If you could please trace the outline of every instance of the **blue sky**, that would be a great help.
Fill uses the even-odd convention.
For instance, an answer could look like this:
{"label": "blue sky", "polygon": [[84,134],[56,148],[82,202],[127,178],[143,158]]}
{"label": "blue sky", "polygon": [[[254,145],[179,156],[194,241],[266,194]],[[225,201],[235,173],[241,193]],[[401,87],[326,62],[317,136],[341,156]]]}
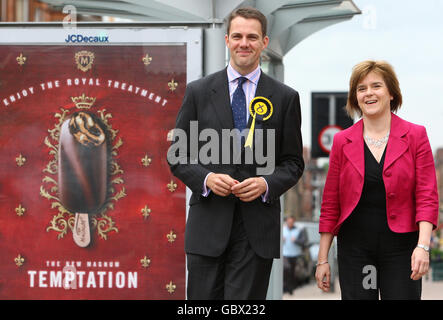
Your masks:
{"label": "blue sky", "polygon": [[398,76],[403,96],[403,105],[397,114],[406,120],[426,126],[432,149],[443,148],[443,18],[443,0],[353,0],[363,14],[355,16],[350,20],[326,28],[315,33],[298,44],[284,57],[285,73],[285,83],[299,91],[302,105],[302,130],[304,145],[311,145],[311,91],[347,91],[349,79],[353,66],[359,62],[368,59],[385,60],[392,64]]}

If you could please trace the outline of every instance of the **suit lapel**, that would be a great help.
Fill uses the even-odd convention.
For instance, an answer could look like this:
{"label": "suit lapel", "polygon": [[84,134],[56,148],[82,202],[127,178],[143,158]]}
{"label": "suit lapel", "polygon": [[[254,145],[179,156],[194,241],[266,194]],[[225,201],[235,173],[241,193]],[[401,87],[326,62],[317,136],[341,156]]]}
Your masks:
{"label": "suit lapel", "polygon": [[343,147],[343,151],[348,160],[349,160],[356,169],[361,176],[364,177],[364,154],[363,131],[363,121],[361,120],[354,125],[348,133],[346,137],[350,142]]}
{"label": "suit lapel", "polygon": [[[227,72],[226,68],[217,73],[211,86],[211,104],[218,120],[219,120],[220,124],[223,129],[234,129],[234,124],[229,95]],[[262,96],[267,98],[272,102],[271,98],[274,90],[273,87],[273,80],[262,71],[258,82],[255,97]],[[247,129],[251,126],[253,117],[249,114]],[[277,107],[273,104],[274,109]],[[242,152],[244,152],[244,148],[242,148]],[[248,113],[249,111],[249,105],[248,107]],[[255,145],[255,138],[254,143]]]}
{"label": "suit lapel", "polygon": [[211,86],[211,100],[213,109],[223,129],[234,129],[234,124],[229,95],[228,81],[226,68],[215,75],[215,78]]}
{"label": "suit lapel", "polygon": [[[255,93],[255,97],[260,97],[258,96],[264,97],[268,99],[272,102],[271,98],[274,91],[273,87],[273,83],[272,79],[268,76],[261,70],[261,74],[258,82],[256,91]],[[247,128],[250,128],[253,119],[252,115],[249,112],[249,104],[248,107],[249,118],[248,121]],[[273,105],[274,109],[277,106]]]}
{"label": "suit lapel", "polygon": [[[389,140],[387,146],[384,164],[384,171],[390,166],[403,154],[408,150],[408,142],[405,136],[409,129],[407,123],[391,112],[391,127]],[[363,130],[363,120],[359,120],[350,130],[346,137],[350,142],[343,147],[344,154],[357,170],[362,177],[364,177],[364,153]]]}
{"label": "suit lapel", "polygon": [[[256,88],[255,97],[265,97],[272,102],[271,98],[274,91],[273,83],[272,79],[268,76],[261,70],[261,74]],[[259,123],[256,118],[254,131],[254,135],[252,145],[252,150],[255,150],[257,141],[257,138],[255,129],[266,129],[266,121]],[[263,135],[259,142],[263,144],[262,149],[266,150],[267,146],[265,133],[263,131]],[[250,129],[253,121],[253,117],[250,113],[248,104],[248,109],[249,117],[247,125],[247,128]],[[244,153],[246,149],[242,147],[242,153]],[[274,109],[275,107],[274,103],[273,105]]]}
{"label": "suit lapel", "polygon": [[[211,100],[214,111],[222,126],[222,128],[233,129],[234,125],[229,95],[228,81],[226,67],[216,75],[211,87]],[[270,78],[262,71],[256,90],[255,97],[262,96],[268,98],[272,102],[271,98],[273,93],[273,84]],[[250,128],[252,121],[252,117],[250,114],[249,116],[247,128]],[[249,105],[248,107],[248,113],[249,111]]]}
{"label": "suit lapel", "polygon": [[401,155],[407,151],[408,147],[408,142],[405,136],[409,129],[407,123],[397,116],[391,113],[391,125],[390,136],[386,148],[386,153],[384,165],[384,171],[395,162]]}

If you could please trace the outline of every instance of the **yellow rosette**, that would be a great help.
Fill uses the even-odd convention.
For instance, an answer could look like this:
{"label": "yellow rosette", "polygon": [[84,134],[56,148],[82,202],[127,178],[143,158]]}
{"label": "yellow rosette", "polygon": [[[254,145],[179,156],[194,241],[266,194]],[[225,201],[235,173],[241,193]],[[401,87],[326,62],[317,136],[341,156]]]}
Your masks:
{"label": "yellow rosette", "polygon": [[273,106],[269,99],[259,96],[251,100],[249,107],[249,112],[253,118],[244,147],[248,147],[252,148],[254,132],[255,128],[255,122],[258,115],[260,119],[259,121],[265,121],[270,118],[273,112]]}

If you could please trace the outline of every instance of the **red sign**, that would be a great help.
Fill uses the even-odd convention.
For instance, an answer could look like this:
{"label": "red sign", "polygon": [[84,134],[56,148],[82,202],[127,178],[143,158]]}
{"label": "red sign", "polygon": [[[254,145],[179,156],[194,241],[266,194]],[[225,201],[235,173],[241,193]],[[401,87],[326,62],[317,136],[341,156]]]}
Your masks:
{"label": "red sign", "polygon": [[167,139],[168,132],[174,127],[176,115],[183,97],[186,81],[186,45],[126,46],[109,46],[16,45],[0,46],[0,299],[185,299],[185,260],[184,247],[185,207],[185,186],[170,174],[166,154],[170,143]]}
{"label": "red sign", "polygon": [[335,125],[330,125],[325,127],[321,130],[319,134],[318,141],[320,147],[324,152],[329,153],[331,152],[333,142],[333,138],[336,133],[344,129],[340,127]]}

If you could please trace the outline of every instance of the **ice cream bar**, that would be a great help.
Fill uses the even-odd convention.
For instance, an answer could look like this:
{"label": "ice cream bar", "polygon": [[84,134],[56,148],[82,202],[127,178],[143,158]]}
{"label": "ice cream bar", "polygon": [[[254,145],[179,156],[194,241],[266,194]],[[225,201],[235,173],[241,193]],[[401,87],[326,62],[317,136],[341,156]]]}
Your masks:
{"label": "ice cream bar", "polygon": [[[74,240],[76,240],[75,235],[75,230],[87,230],[89,233],[89,217],[84,215],[97,213],[102,207],[106,200],[107,190],[108,156],[105,130],[103,124],[95,115],[81,111],[73,114],[70,118],[63,122],[60,130],[58,164],[58,182],[59,198],[63,206],[71,212],[76,213],[76,219],[74,229]],[[81,236],[85,240],[90,234]]]}

